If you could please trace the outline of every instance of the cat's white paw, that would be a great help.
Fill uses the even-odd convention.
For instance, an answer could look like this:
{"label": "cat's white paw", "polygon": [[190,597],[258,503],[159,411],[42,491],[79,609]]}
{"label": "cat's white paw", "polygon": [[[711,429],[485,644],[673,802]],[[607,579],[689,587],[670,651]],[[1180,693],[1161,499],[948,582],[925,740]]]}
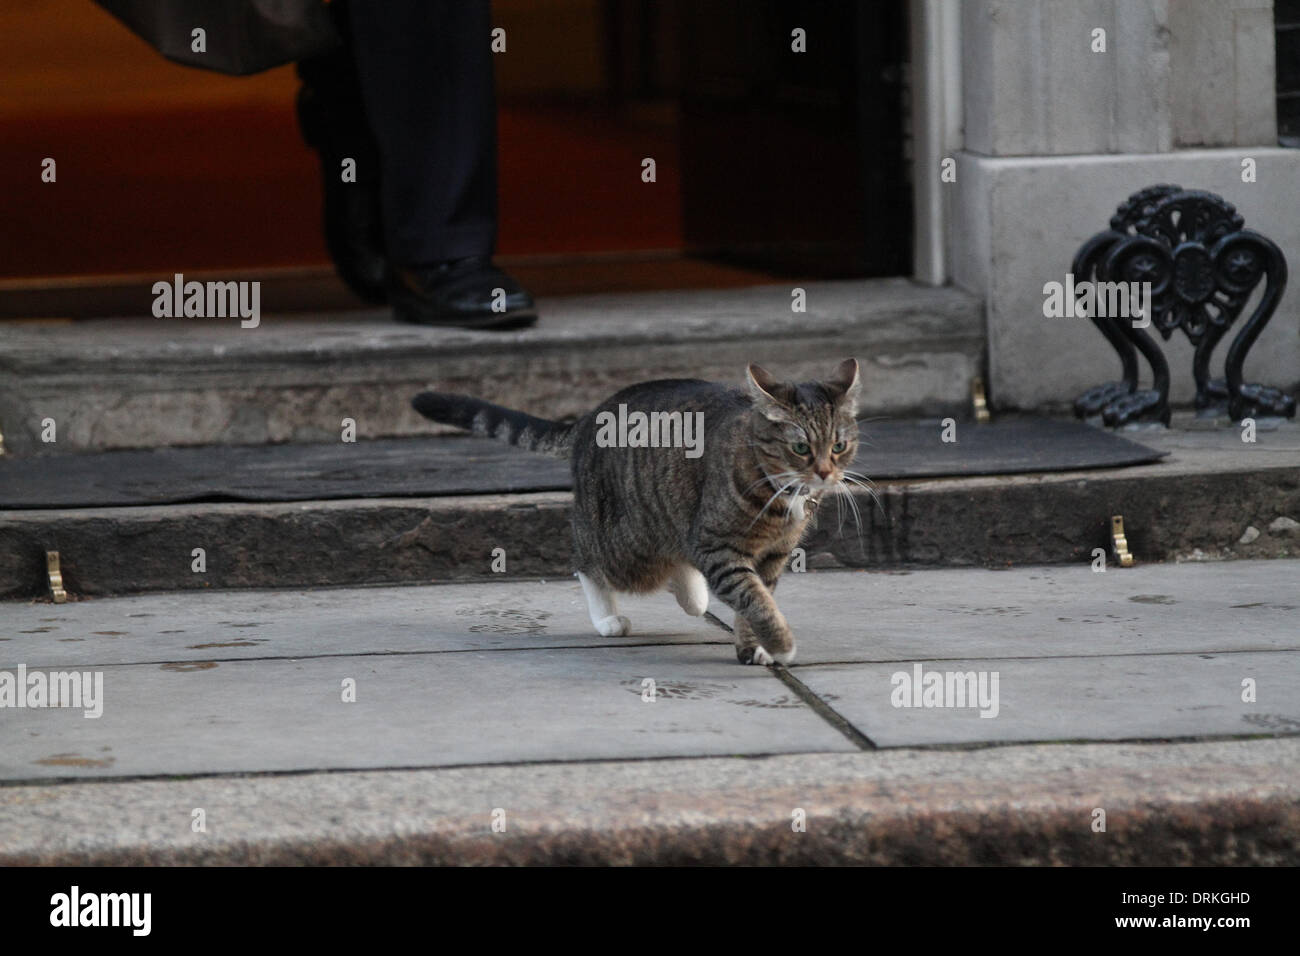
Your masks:
{"label": "cat's white paw", "polygon": [[784,665],[792,663],[795,658],[795,647],[785,652],[772,653],[758,645],[738,651],[738,659],[743,663],[765,666],[777,663]]}
{"label": "cat's white paw", "polygon": [[599,634],[606,637],[625,636],[630,632],[630,621],[627,617],[618,615],[611,615],[596,622],[596,628]]}

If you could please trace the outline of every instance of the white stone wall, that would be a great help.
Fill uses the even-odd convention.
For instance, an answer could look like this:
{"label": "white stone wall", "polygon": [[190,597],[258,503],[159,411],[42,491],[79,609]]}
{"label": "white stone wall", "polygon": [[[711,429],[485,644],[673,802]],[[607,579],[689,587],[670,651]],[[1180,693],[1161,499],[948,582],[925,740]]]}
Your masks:
{"label": "white stone wall", "polygon": [[[992,158],[963,154],[958,165],[958,185],[968,200],[958,203],[954,233],[967,239],[954,247],[953,269],[959,286],[981,290],[986,305],[991,397],[997,407],[1027,409],[1069,401],[1086,388],[1120,378],[1119,361],[1110,345],[1087,319],[1043,317],[1043,285],[1050,281],[1063,282],[1077,248],[1094,233],[1104,230],[1118,203],[1138,189],[1163,181],[1216,192],[1238,207],[1249,227],[1272,238],[1289,258],[1293,278],[1272,321],[1252,350],[1245,367],[1247,380],[1288,388],[1300,382],[1300,281],[1294,277],[1300,266],[1300,150],[1263,147],[1129,155]],[[1196,391],[1191,376],[1191,348],[1180,331],[1164,346],[1172,374],[1171,399],[1177,403],[1190,403]],[[1255,158],[1257,182],[1241,182],[1241,158]],[[1216,351],[1216,369],[1226,354],[1232,332]]]}
{"label": "white stone wall", "polygon": [[[963,82],[966,150],[986,155],[1011,156],[1163,151],[1171,148],[1170,61],[1166,0],[964,0],[962,7]],[[1092,53],[1092,30],[1105,29],[1106,53]]]}
{"label": "white stone wall", "polygon": [[[961,0],[964,150],[958,156],[958,182],[949,183],[949,254],[954,282],[985,298],[992,400],[997,407],[1029,408],[1067,402],[1087,387],[1118,377],[1118,360],[1089,321],[1042,317],[1043,283],[1062,280],[1080,243],[1105,227],[1115,208],[1131,192],[1162,181],[1221,194],[1244,214],[1247,225],[1278,242],[1294,270],[1300,269],[1300,150],[1277,149],[1272,0]],[[1253,349],[1246,370],[1248,379],[1289,388],[1300,381],[1300,290],[1294,280],[1269,328]],[[1177,339],[1166,347],[1174,380],[1172,399],[1183,404],[1191,400],[1190,346]],[[1256,182],[1243,182],[1241,159],[1256,160]],[[1093,52],[1095,29],[1105,30],[1105,52]]]}

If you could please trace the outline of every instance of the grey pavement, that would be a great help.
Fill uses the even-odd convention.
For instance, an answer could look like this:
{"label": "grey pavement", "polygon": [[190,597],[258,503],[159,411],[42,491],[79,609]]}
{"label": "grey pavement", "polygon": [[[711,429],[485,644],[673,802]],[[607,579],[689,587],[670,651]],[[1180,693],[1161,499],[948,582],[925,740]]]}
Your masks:
{"label": "grey pavement", "polygon": [[25,661],[33,666],[59,666],[366,655],[570,648],[618,648],[640,643],[730,643],[728,636],[704,620],[682,614],[669,594],[624,598],[620,607],[639,622],[635,635],[618,642],[598,636],[590,624],[580,586],[571,576],[557,580],[502,580],[466,586],[453,585],[273,591],[221,591],[168,593],[57,604],[0,602],[0,661]]}
{"label": "grey pavement", "polygon": [[[1300,731],[1300,633],[1293,596],[1300,561],[1276,560],[1092,570],[1087,566],[1006,571],[942,570],[913,573],[829,572],[786,575],[779,599],[801,642],[793,676],[819,699],[812,707],[770,671],[736,665],[723,629],[683,614],[666,593],[623,601],[634,628],[629,638],[605,639],[593,634],[578,584],[571,580],[311,591],[171,594],[54,604],[0,605],[0,667],[103,672],[104,716],[85,719],[79,711],[29,708],[0,710],[6,729],[0,772],[2,779],[129,776],[800,752],[846,750],[853,742],[823,717],[833,710],[877,746],[1228,736]],[[896,685],[920,686],[930,672],[984,675],[986,695],[997,673],[997,702],[949,698],[942,707],[896,697]],[[1242,680],[1255,680],[1255,702],[1242,701]],[[343,701],[343,681],[355,680],[356,702]],[[645,681],[654,681],[655,702],[643,701]]]}
{"label": "grey pavement", "polygon": [[[623,601],[634,634],[613,640],[593,634],[578,585],[570,579],[282,592],[234,591],[0,605],[0,671],[89,671],[103,674],[103,715],[37,707],[0,708],[0,860],[108,862],[538,862],[549,852],[576,861],[767,860],[919,861],[915,813],[933,821],[1035,798],[1042,813],[1017,823],[1061,836],[1103,798],[1078,788],[1104,786],[1135,800],[1146,790],[1145,826],[1160,829],[1151,799],[1200,800],[1202,838],[1212,825],[1234,830],[1244,863],[1294,858],[1300,843],[1300,644],[1295,583],[1300,560],[1147,566],[1096,573],[1084,567],[891,573],[836,571],[786,575],[777,595],[800,640],[800,660],[788,670],[740,666],[720,623],[685,616],[666,593]],[[837,843],[771,844],[790,800],[835,823]],[[530,841],[482,844],[487,813],[505,803],[524,813]],[[973,698],[898,699],[933,672],[940,682],[970,673]],[[1151,851],[1089,843],[1085,824],[1072,860],[1152,862]],[[222,814],[221,839],[208,842],[171,819],[187,804]],[[1094,780],[1074,756],[1085,741],[1127,741]],[[758,814],[769,836],[738,835],[736,817],[767,787],[775,802]],[[662,828],[685,818],[704,826],[695,850]],[[887,839],[880,829],[906,806],[914,819]],[[977,861],[974,832],[946,861]],[[638,791],[638,768],[652,765],[662,784]],[[998,744],[967,761],[949,749]],[[853,819],[877,842],[843,836]],[[319,837],[322,813],[335,823],[332,837]],[[680,793],[662,783],[674,774],[688,782]],[[274,808],[299,805],[296,823]],[[908,768],[905,785],[883,768]],[[260,788],[267,805],[249,811]],[[481,783],[500,780],[499,798]]]}

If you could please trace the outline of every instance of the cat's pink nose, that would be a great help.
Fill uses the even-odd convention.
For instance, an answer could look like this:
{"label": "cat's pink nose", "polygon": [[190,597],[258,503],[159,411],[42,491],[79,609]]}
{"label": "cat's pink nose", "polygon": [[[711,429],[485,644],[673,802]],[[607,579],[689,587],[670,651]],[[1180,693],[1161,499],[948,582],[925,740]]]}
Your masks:
{"label": "cat's pink nose", "polygon": [[832,468],[828,465],[817,464],[814,468],[816,475],[823,480],[828,478],[832,473]]}

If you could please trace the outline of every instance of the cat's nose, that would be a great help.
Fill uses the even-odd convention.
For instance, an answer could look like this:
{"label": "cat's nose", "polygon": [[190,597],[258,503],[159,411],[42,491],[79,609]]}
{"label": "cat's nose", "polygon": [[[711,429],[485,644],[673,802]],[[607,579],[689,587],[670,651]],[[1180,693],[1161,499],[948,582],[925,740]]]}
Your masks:
{"label": "cat's nose", "polygon": [[832,473],[832,467],[828,464],[823,465],[819,463],[814,466],[814,473],[820,478],[824,480],[830,477]]}

